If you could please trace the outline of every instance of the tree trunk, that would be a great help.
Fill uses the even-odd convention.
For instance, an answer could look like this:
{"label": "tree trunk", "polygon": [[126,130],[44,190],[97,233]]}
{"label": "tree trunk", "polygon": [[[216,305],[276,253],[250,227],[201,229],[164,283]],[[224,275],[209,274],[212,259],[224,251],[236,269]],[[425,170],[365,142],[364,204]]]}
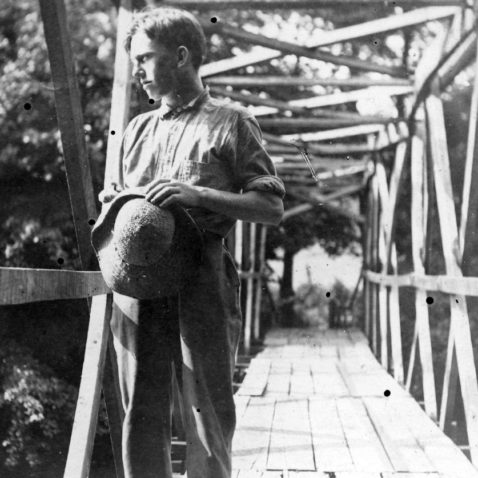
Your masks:
{"label": "tree trunk", "polygon": [[294,295],[293,284],[293,268],[295,251],[285,250],[283,261],[283,274],[280,289],[280,294],[281,304],[280,309],[281,325],[283,326],[290,327],[295,325],[296,321],[293,304],[294,305],[293,299]]}

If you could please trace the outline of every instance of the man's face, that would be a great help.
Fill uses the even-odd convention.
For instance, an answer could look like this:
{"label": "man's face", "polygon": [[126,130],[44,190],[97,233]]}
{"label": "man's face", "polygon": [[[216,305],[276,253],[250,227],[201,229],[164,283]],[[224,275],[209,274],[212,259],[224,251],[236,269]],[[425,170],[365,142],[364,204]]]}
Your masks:
{"label": "man's face", "polygon": [[130,56],[133,66],[133,75],[140,81],[143,88],[150,99],[158,100],[162,97],[174,91],[177,84],[176,71],[176,55],[165,47],[152,40],[143,32],[139,31],[133,36],[131,41]]}

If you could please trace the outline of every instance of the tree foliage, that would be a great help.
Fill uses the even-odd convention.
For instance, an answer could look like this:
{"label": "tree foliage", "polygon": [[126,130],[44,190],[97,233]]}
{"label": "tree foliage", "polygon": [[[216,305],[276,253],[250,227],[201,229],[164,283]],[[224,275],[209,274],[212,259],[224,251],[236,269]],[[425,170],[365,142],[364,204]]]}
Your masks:
{"label": "tree foliage", "polygon": [[[32,0],[8,1],[0,5],[0,182],[3,187],[3,206],[0,210],[1,231],[0,238],[0,264],[12,266],[56,267],[58,258],[65,268],[78,266],[76,249],[66,186],[64,165],[55,111],[53,89],[38,3]],[[101,185],[104,166],[114,53],[114,17],[110,7],[105,14],[103,2],[89,0],[85,2],[73,1],[67,2],[69,25],[84,114],[85,137],[96,190]],[[52,206],[47,212],[44,205]]]}
{"label": "tree foliage", "polygon": [[65,451],[64,443],[68,443],[71,417],[74,411],[77,392],[75,387],[54,376],[52,370],[35,359],[26,348],[13,341],[4,341],[0,350],[0,380],[2,393],[0,395],[0,438],[1,442],[0,455],[6,473],[14,468],[23,467],[32,468],[43,464],[47,458]]}

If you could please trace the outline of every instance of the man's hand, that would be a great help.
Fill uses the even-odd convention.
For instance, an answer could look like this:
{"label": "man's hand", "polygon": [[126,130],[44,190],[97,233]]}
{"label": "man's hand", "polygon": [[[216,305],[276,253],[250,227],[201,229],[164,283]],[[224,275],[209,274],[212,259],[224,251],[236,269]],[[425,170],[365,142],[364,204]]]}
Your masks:
{"label": "man's hand", "polygon": [[104,204],[111,202],[121,191],[118,187],[116,183],[112,183],[110,186],[104,189],[99,193],[98,197],[100,202]]}
{"label": "man's hand", "polygon": [[201,188],[184,183],[167,180],[156,180],[146,190],[146,199],[157,206],[166,207],[174,204],[178,204],[184,207],[196,207],[200,205],[201,193]]}
{"label": "man's hand", "polygon": [[284,209],[281,198],[273,193],[253,190],[239,194],[205,187],[200,187],[174,181],[160,179],[153,182],[145,189],[146,199],[155,205],[165,207],[172,204],[178,204],[184,207],[201,207],[230,218],[266,224],[276,225],[281,221]]}

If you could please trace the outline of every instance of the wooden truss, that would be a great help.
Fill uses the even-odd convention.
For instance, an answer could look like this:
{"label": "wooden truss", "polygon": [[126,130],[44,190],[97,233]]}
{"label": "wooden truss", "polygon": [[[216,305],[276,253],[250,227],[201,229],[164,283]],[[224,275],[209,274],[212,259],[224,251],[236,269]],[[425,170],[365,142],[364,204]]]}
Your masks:
{"label": "wooden truss", "polygon": [[[398,305],[395,291],[404,285],[415,289],[415,310],[416,314],[414,336],[408,364],[406,387],[410,390],[419,352],[425,409],[446,430],[453,417],[456,397],[459,392],[463,403],[470,454],[473,462],[478,463],[478,431],[477,422],[478,386],[466,296],[478,296],[477,277],[463,277],[463,268],[470,256],[471,223],[476,215],[469,205],[477,203],[477,192],[470,187],[477,168],[476,149],[476,117],[478,97],[476,79],[471,110],[460,226],[455,211],[441,92],[452,76],[469,63],[470,51],[476,51],[476,36],[470,33],[457,48],[447,51],[445,36],[437,41],[436,47],[441,46],[442,51],[436,49],[424,57],[420,74],[416,79],[419,91],[413,112],[421,110],[425,117],[424,127],[416,126],[409,139],[397,148],[394,170],[389,187],[392,192],[394,182],[400,182],[406,167],[410,170],[412,198],[410,207],[413,263],[414,272],[398,276],[394,263],[394,224],[397,199],[378,193],[379,185],[386,191],[387,182],[378,163],[370,185],[365,267],[366,326],[372,342],[383,363],[388,365],[398,380],[402,377],[401,344],[388,328],[396,329],[400,336],[400,324],[396,312]],[[447,356],[441,403],[437,404],[431,340],[431,326],[426,296],[439,291],[448,294],[451,314]],[[446,276],[426,275],[425,260],[427,253],[427,224],[433,190],[437,209]],[[392,343],[392,356],[388,351],[387,346]],[[380,230],[385,236],[382,242]]]}
{"label": "wooden truss", "polygon": [[[365,329],[375,352],[398,381],[410,388],[419,352],[426,412],[445,428],[453,412],[458,380],[465,411],[471,459],[478,465],[478,391],[467,307],[465,296],[478,296],[478,277],[463,277],[462,267],[472,253],[471,240],[477,229],[478,188],[473,188],[477,174],[477,150],[478,74],[475,78],[460,226],[455,213],[440,92],[476,57],[476,32],[463,35],[462,26],[473,13],[464,0],[203,0],[165,0],[161,3],[200,11],[206,31],[235,38],[255,46],[249,53],[203,65],[201,73],[214,94],[241,102],[255,113],[264,128],[264,141],[284,177],[301,182],[301,189],[290,190],[303,204],[286,212],[285,219],[321,206],[361,224],[364,231],[364,265]],[[123,476],[121,461],[121,426],[123,411],[119,398],[117,374],[108,326],[112,308],[112,297],[99,272],[91,271],[90,229],[97,215],[83,131],[83,123],[63,0],[39,0],[50,60],[74,221],[83,271],[60,271],[0,268],[1,305],[56,299],[89,298],[90,320],[83,370],[65,477],[88,477],[102,387],[109,419],[117,476]],[[283,9],[334,9],[352,5],[360,7],[403,7],[407,12],[329,31],[313,44],[299,45],[209,20],[210,16],[226,8]],[[345,56],[335,56],[326,49],[336,43],[355,41],[396,30],[409,29],[432,20],[447,22],[450,34],[439,39],[414,74],[399,65],[379,64]],[[228,242],[241,271],[245,293],[244,347],[247,352],[261,332],[260,312],[267,227],[239,222]],[[129,101],[131,90],[131,68],[122,44],[134,8],[142,7],[142,1],[121,0],[118,4],[118,29],[110,125],[107,161],[119,154],[121,137],[129,118]],[[426,291],[441,291],[450,295],[451,322],[445,378],[441,404],[437,404],[432,358],[430,320],[425,302]],[[239,75],[236,70],[291,54],[348,67],[353,74],[347,79],[253,76]],[[412,183],[411,226],[414,272],[398,276],[394,229],[401,187],[406,169],[411,170]],[[350,111],[337,111],[329,106],[352,104],[378,94],[414,100],[414,107],[401,118],[365,117]],[[428,276],[424,265],[428,209],[434,183],[446,269],[445,276]],[[399,300],[399,287],[410,286],[416,290],[416,325],[408,369],[405,375],[402,354]],[[295,146],[306,146],[321,182],[340,177],[349,182],[326,194],[306,180],[306,170]],[[307,88],[322,85],[345,90],[321,95],[312,92],[305,98],[276,98],[269,90],[287,86]],[[353,214],[341,206],[339,198],[358,194],[366,190],[368,205],[363,214]],[[381,152],[395,149],[395,161],[389,178],[381,159]],[[420,130],[412,120],[421,107],[427,124]],[[107,170],[104,177],[107,183],[113,172]]]}

